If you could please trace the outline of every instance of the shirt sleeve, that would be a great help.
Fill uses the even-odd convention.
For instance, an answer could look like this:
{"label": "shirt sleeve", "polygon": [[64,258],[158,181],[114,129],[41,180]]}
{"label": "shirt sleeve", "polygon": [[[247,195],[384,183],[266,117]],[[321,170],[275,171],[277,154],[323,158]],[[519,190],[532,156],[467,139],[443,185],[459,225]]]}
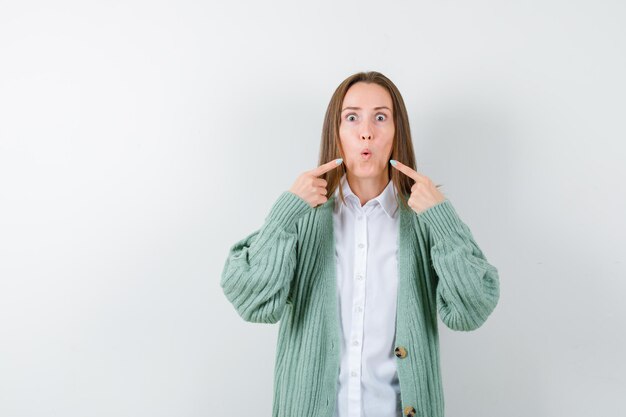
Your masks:
{"label": "shirt sleeve", "polygon": [[496,307],[500,296],[498,268],[491,265],[475,241],[468,226],[461,221],[450,201],[447,199],[418,214],[418,217],[428,225],[432,242],[430,250],[432,265],[439,279],[436,291],[437,310],[444,324],[452,330],[465,331],[475,330],[481,326]]}
{"label": "shirt sleeve", "polygon": [[263,323],[275,323],[281,318],[295,271],[297,260],[296,248],[297,242],[297,220],[312,209],[306,201],[290,191],[284,191],[273,205],[261,228],[235,243],[230,249],[222,272],[220,284],[226,297],[233,305],[238,313],[245,321]]}

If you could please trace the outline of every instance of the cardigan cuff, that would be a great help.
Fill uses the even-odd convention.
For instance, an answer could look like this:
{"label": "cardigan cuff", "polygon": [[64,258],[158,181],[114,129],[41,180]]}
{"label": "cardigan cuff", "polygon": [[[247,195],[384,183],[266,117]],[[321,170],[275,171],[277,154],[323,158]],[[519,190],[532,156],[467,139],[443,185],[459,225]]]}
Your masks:
{"label": "cardigan cuff", "polygon": [[445,238],[450,235],[462,230],[462,223],[457,213],[448,199],[441,202],[416,215],[422,220],[426,222],[430,227],[431,233],[438,239]]}

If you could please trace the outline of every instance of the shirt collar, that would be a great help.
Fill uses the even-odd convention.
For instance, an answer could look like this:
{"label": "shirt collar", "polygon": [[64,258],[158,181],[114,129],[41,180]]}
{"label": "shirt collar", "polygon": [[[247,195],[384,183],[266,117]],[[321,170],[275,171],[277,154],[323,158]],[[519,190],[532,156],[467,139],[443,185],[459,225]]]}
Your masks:
{"label": "shirt collar", "polygon": [[[395,188],[393,183],[390,179],[387,185],[380,195],[372,199],[378,202],[388,216],[388,217],[393,218],[398,208],[398,202],[396,198]],[[356,205],[360,206],[360,199],[352,191],[348,183],[345,172],[340,181],[343,187],[343,193],[347,203],[351,200]],[[335,198],[335,210],[341,213],[341,211],[345,205],[341,200],[339,193],[339,187],[337,187],[334,194]]]}

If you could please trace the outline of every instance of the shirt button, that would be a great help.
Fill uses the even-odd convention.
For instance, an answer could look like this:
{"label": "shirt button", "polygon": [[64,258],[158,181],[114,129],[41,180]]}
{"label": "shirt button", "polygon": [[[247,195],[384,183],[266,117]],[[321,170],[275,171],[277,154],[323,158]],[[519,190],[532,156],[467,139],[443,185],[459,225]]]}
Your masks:
{"label": "shirt button", "polygon": [[357,278],[359,281],[363,280],[363,275],[359,274],[358,273]]}
{"label": "shirt button", "polygon": [[364,245],[365,244],[361,243],[357,246],[360,248],[364,248]]}
{"label": "shirt button", "polygon": [[359,344],[360,343],[356,340],[355,339],[352,343],[354,346],[358,346]]}
{"label": "shirt button", "polygon": [[360,306],[357,306],[356,309],[357,312],[362,312],[363,310],[364,309]]}
{"label": "shirt button", "polygon": [[352,377],[356,377],[357,376],[357,372],[356,371],[352,371],[351,374]]}

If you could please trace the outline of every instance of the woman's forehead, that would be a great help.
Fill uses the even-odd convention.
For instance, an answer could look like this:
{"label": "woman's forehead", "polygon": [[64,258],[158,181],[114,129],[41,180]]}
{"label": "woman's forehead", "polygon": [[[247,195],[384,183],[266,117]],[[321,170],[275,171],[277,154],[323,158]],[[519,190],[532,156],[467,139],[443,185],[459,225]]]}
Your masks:
{"label": "woman's forehead", "polygon": [[389,92],[383,87],[374,83],[368,83],[358,82],[349,88],[344,98],[342,105],[342,110],[347,107],[356,108],[374,109],[386,107],[392,110],[392,101]]}

